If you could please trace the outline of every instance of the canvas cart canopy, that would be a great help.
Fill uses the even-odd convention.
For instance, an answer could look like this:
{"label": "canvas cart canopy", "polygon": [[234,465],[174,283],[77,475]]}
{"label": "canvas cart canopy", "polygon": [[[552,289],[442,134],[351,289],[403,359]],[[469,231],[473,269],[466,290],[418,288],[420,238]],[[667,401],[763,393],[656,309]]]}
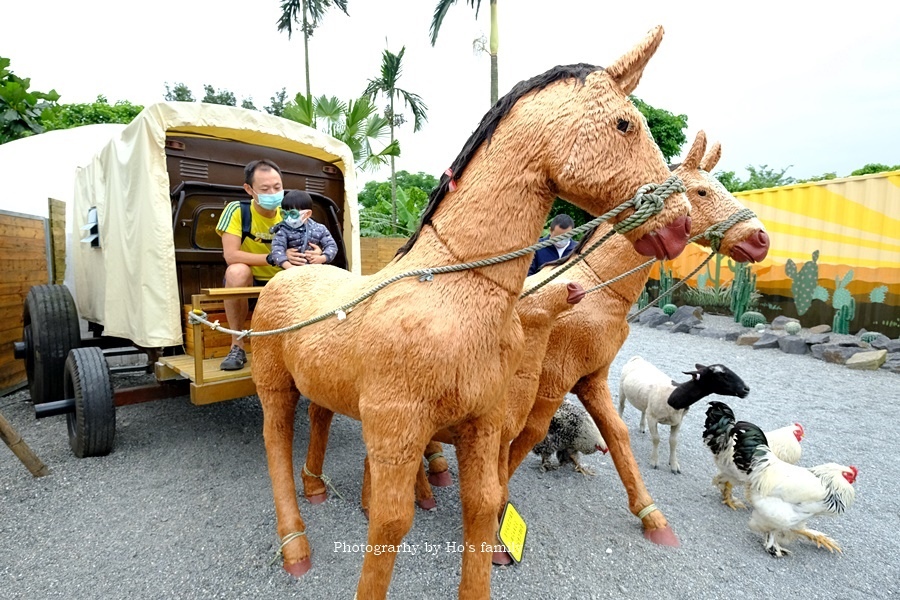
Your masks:
{"label": "canvas cart canopy", "polygon": [[[164,347],[182,344],[182,302],[174,232],[181,224],[173,206],[171,173],[177,168],[182,182],[201,179],[214,172],[217,161],[213,155],[199,161],[172,157],[187,145],[207,149],[213,141],[235,142],[245,152],[258,148],[260,157],[274,155],[281,168],[295,156],[314,160],[320,170],[342,179],[343,198],[331,198],[341,209],[347,269],[360,274],[359,221],[353,155],[345,144],[312,128],[265,113],[226,106],[174,102],[149,105],[121,133],[108,142],[86,167],[77,170],[71,230],[73,241],[69,260],[73,263],[77,308],[81,317],[104,326],[104,335],[122,337],[142,347]],[[306,177],[306,189],[312,191],[317,179]],[[231,189],[239,191],[240,181],[232,181]],[[292,188],[286,174],[285,187]]]}

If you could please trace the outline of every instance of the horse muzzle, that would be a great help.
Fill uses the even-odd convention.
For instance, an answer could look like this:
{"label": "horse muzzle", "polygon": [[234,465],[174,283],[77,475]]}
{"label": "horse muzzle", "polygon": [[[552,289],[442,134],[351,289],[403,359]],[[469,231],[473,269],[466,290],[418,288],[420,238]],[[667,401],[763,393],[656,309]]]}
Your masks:
{"label": "horse muzzle", "polygon": [[687,244],[691,229],[691,218],[687,216],[680,216],[664,228],[653,231],[639,239],[633,244],[636,251],[642,255],[650,257],[654,257],[658,260],[663,260],[675,258],[683,251]]}

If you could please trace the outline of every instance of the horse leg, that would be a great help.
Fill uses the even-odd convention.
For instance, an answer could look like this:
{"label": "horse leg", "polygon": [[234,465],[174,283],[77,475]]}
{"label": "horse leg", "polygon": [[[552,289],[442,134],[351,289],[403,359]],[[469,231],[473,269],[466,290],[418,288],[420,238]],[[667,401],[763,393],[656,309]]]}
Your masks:
{"label": "horse leg", "polygon": [[[510,445],[508,440],[501,439],[500,450],[498,460],[498,480],[500,484],[500,498],[498,516],[498,524],[509,498],[508,483],[508,466]],[[501,551],[492,553],[492,563],[501,566],[510,564],[512,559],[507,552]]]}
{"label": "horse leg", "polygon": [[428,480],[433,486],[440,487],[446,487],[452,485],[452,478],[449,472],[449,466],[443,454],[443,448],[441,443],[433,440],[426,446],[424,455],[428,463]]}
{"label": "horse leg", "polygon": [[430,476],[426,472],[424,464],[421,460],[416,474],[415,487],[415,492],[416,504],[421,508],[425,510],[432,510],[436,508],[436,502],[434,498],[432,489],[429,480]]}
{"label": "horse leg", "polygon": [[608,369],[603,369],[581,379],[575,387],[575,391],[600,430],[628,496],[630,511],[641,519],[646,537],[656,544],[675,546],[680,545],[662,513],[655,505],[645,486],[631,449],[628,428],[616,412],[607,383]]}
{"label": "horse leg", "polygon": [[[361,600],[385,598],[390,584],[398,547],[412,524],[414,513],[414,484],[417,470],[422,466],[421,453],[433,431],[422,431],[425,420],[416,415],[371,409],[362,412],[363,436],[366,443],[370,488],[368,543],[375,551],[366,552],[357,589],[357,598]],[[370,405],[379,406],[373,400]]]}
{"label": "horse leg", "polygon": [[508,478],[512,477],[516,470],[527,455],[546,435],[553,417],[562,403],[563,398],[555,399],[538,395],[529,414],[524,428],[513,441],[508,451],[509,455],[508,468]]}
{"label": "horse leg", "polygon": [[304,495],[311,504],[319,504],[327,500],[327,490],[324,472],[324,461],[330,430],[330,426],[335,413],[310,401],[308,411],[310,435],[309,444],[306,459],[301,477],[303,485]]}
{"label": "horse leg", "polygon": [[497,469],[502,416],[497,410],[454,427],[459,473],[460,496],[462,505],[464,548],[459,596],[459,600],[490,599],[491,556],[497,544],[498,514],[501,493]]}
{"label": "horse leg", "polygon": [[367,520],[369,519],[369,506],[371,494],[371,477],[369,457],[367,453],[364,459],[364,468],[362,489],[361,496],[361,508]]}
{"label": "horse leg", "polygon": [[257,386],[257,392],[261,402],[264,417],[263,432],[270,477],[272,482],[278,535],[282,541],[280,551],[283,557],[283,568],[293,576],[300,577],[311,568],[311,550],[306,534],[306,528],[300,514],[296,496],[292,452],[296,407],[299,397],[297,392],[292,388],[278,390],[264,389]]}

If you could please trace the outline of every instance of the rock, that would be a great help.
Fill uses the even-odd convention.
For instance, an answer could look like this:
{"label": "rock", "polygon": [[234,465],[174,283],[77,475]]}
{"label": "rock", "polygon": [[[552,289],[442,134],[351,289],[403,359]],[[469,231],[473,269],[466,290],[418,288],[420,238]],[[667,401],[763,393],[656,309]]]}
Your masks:
{"label": "rock", "polygon": [[810,334],[822,334],[831,332],[832,330],[830,326],[826,324],[821,324],[823,325],[819,325],[809,328],[808,330]]}
{"label": "rock", "polygon": [[778,346],[782,352],[789,354],[802,355],[806,354],[808,351],[807,343],[803,338],[797,335],[790,335],[778,338]]}
{"label": "rock", "polygon": [[859,346],[847,346],[839,344],[820,344],[811,346],[810,350],[815,358],[831,363],[844,364],[852,355],[863,352],[867,350]]}
{"label": "rock", "polygon": [[888,339],[884,342],[881,337],[869,344],[875,349],[883,349],[887,350],[888,354],[891,354],[900,352],[900,340],[892,340]]}
{"label": "rock", "polygon": [[669,322],[670,320],[669,316],[664,313],[659,313],[661,314],[656,314],[644,323],[647,327],[654,328]]}
{"label": "rock", "polygon": [[753,345],[760,340],[763,334],[759,332],[753,332],[751,333],[747,333],[740,335],[736,341],[738,345]]}
{"label": "rock", "polygon": [[652,307],[641,313],[638,319],[641,325],[646,324],[648,321],[661,314],[664,315],[664,313],[661,308],[656,307]]}
{"label": "rock", "polygon": [[823,344],[827,344],[830,340],[830,336],[826,333],[821,333],[819,334],[814,334],[808,335],[806,339],[806,343],[810,345]]}
{"label": "rock", "polygon": [[887,370],[893,373],[900,374],[900,354],[888,354],[887,358],[884,363],[881,367],[881,369]]}
{"label": "rock", "polygon": [[861,328],[855,335],[855,337],[861,338],[864,334],[868,332],[865,328]]}
{"label": "rock", "polygon": [[681,306],[670,316],[670,320],[677,325],[679,324],[686,323],[690,326],[696,325],[702,322],[703,309],[701,307]]}
{"label": "rock", "polygon": [[779,345],[778,340],[782,337],[771,333],[767,332],[762,334],[759,340],[752,345],[754,350],[761,349],[777,348]]}
{"label": "rock", "polygon": [[688,333],[691,331],[692,325],[687,323],[677,323],[670,329],[670,333]]}
{"label": "rock", "polygon": [[673,326],[674,326],[671,322],[667,321],[655,327],[655,329],[663,331],[670,331]]}
{"label": "rock", "polygon": [[707,328],[696,333],[701,337],[724,340],[727,341],[736,341],[742,332],[737,330],[728,330],[716,328]]}
{"label": "rock", "polygon": [[845,365],[847,368],[864,370],[876,370],[885,362],[887,355],[887,350],[878,350],[862,352],[856,354],[846,360]]}
{"label": "rock", "polygon": [[800,322],[796,319],[783,316],[778,316],[773,319],[771,325],[771,329],[783,329],[786,322]]}
{"label": "rock", "polygon": [[876,348],[876,344],[878,345],[877,349],[884,349],[884,345],[892,341],[890,338],[882,334],[878,334],[874,339],[868,342],[873,348]]}

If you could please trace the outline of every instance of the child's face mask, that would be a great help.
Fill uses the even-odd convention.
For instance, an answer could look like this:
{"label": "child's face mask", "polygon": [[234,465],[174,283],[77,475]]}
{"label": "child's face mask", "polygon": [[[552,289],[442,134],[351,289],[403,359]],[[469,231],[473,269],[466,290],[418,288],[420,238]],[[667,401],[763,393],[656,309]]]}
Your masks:
{"label": "child's face mask", "polygon": [[281,209],[282,218],[285,223],[292,228],[297,228],[308,220],[311,215],[312,210],[285,209]]}

